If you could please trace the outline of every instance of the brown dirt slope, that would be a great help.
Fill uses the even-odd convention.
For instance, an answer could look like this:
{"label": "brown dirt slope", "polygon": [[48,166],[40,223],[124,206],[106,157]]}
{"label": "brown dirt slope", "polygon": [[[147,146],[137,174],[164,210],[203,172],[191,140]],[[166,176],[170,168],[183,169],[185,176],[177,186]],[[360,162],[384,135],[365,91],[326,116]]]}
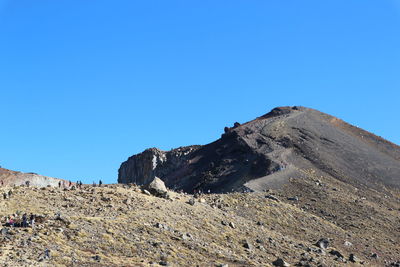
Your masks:
{"label": "brown dirt slope", "polygon": [[[4,224],[5,216],[35,213],[43,219],[33,228],[12,228],[4,226],[0,233],[0,265],[5,266],[222,266],[271,266],[276,259],[281,258],[293,266],[389,266],[400,260],[398,214],[400,210],[399,195],[394,192],[390,196],[374,190],[366,192],[329,177],[319,176],[311,170],[303,170],[302,174],[305,179],[292,179],[288,182],[296,186],[262,193],[208,194],[194,200],[194,206],[188,203],[194,196],[170,192],[170,200],[143,194],[137,186],[111,185],[95,188],[87,186],[76,190],[65,190],[49,187],[6,187],[0,188],[0,193],[12,191],[11,197],[0,201],[0,217]],[[329,240],[329,248],[320,250],[315,244],[321,237]],[[43,258],[45,249],[50,249],[50,258]],[[355,254],[354,263],[350,260],[351,254]],[[298,187],[297,193],[291,190]]]}

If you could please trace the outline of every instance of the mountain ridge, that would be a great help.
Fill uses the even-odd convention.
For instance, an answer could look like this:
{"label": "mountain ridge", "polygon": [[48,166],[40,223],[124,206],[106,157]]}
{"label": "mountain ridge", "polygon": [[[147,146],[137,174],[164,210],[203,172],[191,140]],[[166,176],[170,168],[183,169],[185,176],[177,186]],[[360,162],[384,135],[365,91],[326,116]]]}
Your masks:
{"label": "mountain ridge", "polygon": [[14,186],[25,185],[29,181],[29,185],[41,187],[50,186],[58,186],[58,182],[66,182],[66,180],[50,177],[45,176],[34,173],[27,173],[16,171],[11,170],[0,167],[0,182],[4,185]]}
{"label": "mountain ridge", "polygon": [[[243,124],[235,123],[234,127],[226,127],[220,139],[206,145],[183,147],[166,152],[156,149],[151,149],[131,157],[120,166],[118,180],[119,184],[132,182],[144,185],[156,176],[164,180],[168,186],[186,191],[199,190],[217,192],[242,191],[250,190],[257,191],[283,186],[290,178],[301,174],[302,169],[313,168],[343,181],[346,180],[351,183],[383,190],[385,186],[391,186],[399,188],[400,158],[400,147],[393,143],[371,133],[347,123],[340,119],[313,109],[297,106],[292,107],[277,107],[266,114]],[[264,185],[256,184],[254,180],[257,180]],[[155,167],[148,163],[157,162]]]}

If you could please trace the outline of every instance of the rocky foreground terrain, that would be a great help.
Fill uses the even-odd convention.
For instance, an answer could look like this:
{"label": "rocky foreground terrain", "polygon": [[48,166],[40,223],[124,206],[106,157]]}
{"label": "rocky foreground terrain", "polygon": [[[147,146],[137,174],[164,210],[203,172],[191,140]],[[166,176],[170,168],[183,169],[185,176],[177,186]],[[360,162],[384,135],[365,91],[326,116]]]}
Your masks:
{"label": "rocky foreground terrain", "polygon": [[[169,192],[159,197],[134,185],[106,185],[102,187],[83,186],[80,190],[75,188],[8,186],[0,188],[0,193],[7,198],[0,201],[0,217],[4,225],[5,217],[15,214],[19,217],[24,213],[37,215],[35,228],[8,227],[3,225],[0,233],[0,266],[7,266],[290,266],[390,266],[398,266],[400,251],[400,222],[399,218],[400,204],[400,195],[398,191],[379,192],[375,190],[362,190],[331,178],[317,175],[311,170],[303,170],[303,179],[290,179],[291,187],[256,193],[205,194],[198,196]],[[292,191],[293,185],[298,191]]]}

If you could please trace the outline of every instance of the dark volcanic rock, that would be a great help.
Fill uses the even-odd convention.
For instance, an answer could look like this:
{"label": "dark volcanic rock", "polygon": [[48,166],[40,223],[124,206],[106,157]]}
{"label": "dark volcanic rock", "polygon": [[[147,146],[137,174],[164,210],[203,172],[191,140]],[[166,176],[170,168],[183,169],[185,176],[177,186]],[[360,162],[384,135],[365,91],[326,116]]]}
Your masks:
{"label": "dark volcanic rock", "polygon": [[[125,162],[121,166],[119,170],[118,181],[120,183],[133,183],[141,185],[148,184],[156,177],[162,177],[165,182],[164,177],[171,173],[177,172],[186,166],[189,157],[187,156],[201,146],[191,146],[187,147],[182,147],[167,152],[154,148],[148,149],[141,153],[131,157]],[[170,184],[166,185],[170,187]]]}
{"label": "dark volcanic rock", "polygon": [[286,267],[291,265],[289,264],[282,259],[280,258],[279,258],[273,262],[273,265],[275,266],[282,267]]}
{"label": "dark volcanic rock", "polygon": [[400,188],[400,147],[361,129],[348,124],[339,119],[312,109],[301,107],[280,107],[252,121],[242,124],[237,123],[231,128],[227,128],[220,139],[207,145],[183,147],[166,152],[153,148],[131,157],[120,166],[118,183],[126,183],[147,184],[156,176],[160,177],[170,189],[180,189],[191,193],[196,189],[204,192],[259,191],[269,188],[279,188],[288,183],[290,177],[302,177],[301,170],[310,169],[317,171],[319,175],[326,175],[358,187],[365,186],[380,190],[389,187]]}

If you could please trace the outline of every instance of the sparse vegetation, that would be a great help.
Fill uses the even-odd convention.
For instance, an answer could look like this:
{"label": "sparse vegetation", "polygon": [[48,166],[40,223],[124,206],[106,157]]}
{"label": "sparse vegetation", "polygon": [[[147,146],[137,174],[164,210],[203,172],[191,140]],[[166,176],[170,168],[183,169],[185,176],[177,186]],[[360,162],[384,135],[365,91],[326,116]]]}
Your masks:
{"label": "sparse vegetation", "polygon": [[[322,177],[315,177],[315,173],[305,170],[308,179],[292,179],[301,192],[292,192],[292,188],[264,193],[209,194],[196,199],[194,205],[187,204],[192,195],[170,193],[170,200],[146,195],[136,186],[110,185],[99,188],[85,187],[79,190],[63,190],[56,188],[15,187],[11,198],[1,201],[0,214],[3,218],[13,213],[32,213],[43,215],[46,219],[34,228],[15,228],[2,235],[0,265],[32,266],[143,266],[165,264],[172,266],[220,266],[225,263],[231,266],[270,266],[278,257],[291,264],[297,264],[306,259],[309,266],[338,266],[345,262],[356,265],[362,262],[368,266],[381,266],[395,261],[400,253],[398,246],[399,238],[398,229],[399,195],[395,192],[389,197],[374,191],[361,191],[337,181]],[[314,243],[321,238],[328,238],[331,246],[324,252],[320,252]],[[46,249],[50,249],[51,259],[44,259],[42,255]],[[343,259],[328,253],[332,250],[337,250],[343,255]],[[299,195],[299,201],[285,200],[291,195]],[[350,262],[350,254],[356,254],[358,263]],[[280,201],[264,198],[268,194],[276,196]],[[314,184],[316,178],[323,183],[324,187]],[[319,197],[317,201],[312,201],[316,193]],[[379,258],[372,257],[373,253],[379,253]]]}

